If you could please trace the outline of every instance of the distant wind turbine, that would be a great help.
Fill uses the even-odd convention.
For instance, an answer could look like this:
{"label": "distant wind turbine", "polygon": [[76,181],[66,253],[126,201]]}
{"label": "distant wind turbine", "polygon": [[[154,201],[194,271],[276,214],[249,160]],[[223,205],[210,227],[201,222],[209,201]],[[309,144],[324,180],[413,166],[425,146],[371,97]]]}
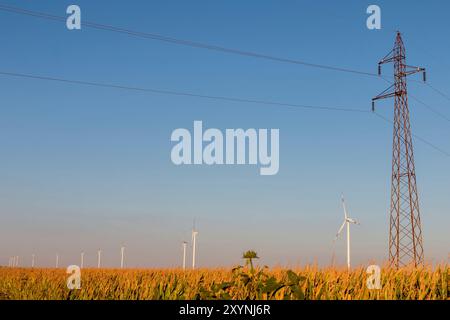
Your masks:
{"label": "distant wind turbine", "polygon": [[99,249],[97,253],[98,256],[97,263],[98,261],[97,266],[99,269],[101,266],[101,249]]}
{"label": "distant wind turbine", "polygon": [[124,265],[124,254],[125,248],[123,245],[121,248],[121,261],[120,268],[123,269]]}
{"label": "distant wind turbine", "polygon": [[59,266],[59,255],[57,252],[56,257],[55,267],[58,268]]}
{"label": "distant wind turbine", "polygon": [[84,266],[84,252],[81,252],[81,261],[80,268],[83,268]]}
{"label": "distant wind turbine", "polygon": [[331,260],[331,266],[334,267],[335,265],[335,252],[334,241],[333,243],[333,250]]}
{"label": "distant wind turbine", "polygon": [[196,257],[196,238],[198,234],[198,231],[196,231],[195,226],[195,219],[194,222],[192,232],[192,265],[192,269],[195,269]]}
{"label": "distant wind turbine", "polygon": [[35,254],[32,254],[32,258],[31,267],[34,268],[35,264]]}
{"label": "distant wind turbine", "polygon": [[351,262],[350,257],[351,253],[350,252],[350,223],[354,224],[359,225],[359,222],[349,217],[347,211],[345,203],[344,197],[342,194],[342,202],[344,213],[344,221],[337,233],[335,238],[334,240],[335,242],[346,225],[347,233],[347,266],[350,271],[351,266]]}
{"label": "distant wind turbine", "polygon": [[183,260],[182,267],[184,271],[186,268],[186,254],[187,242],[185,241],[182,242],[183,252]]}

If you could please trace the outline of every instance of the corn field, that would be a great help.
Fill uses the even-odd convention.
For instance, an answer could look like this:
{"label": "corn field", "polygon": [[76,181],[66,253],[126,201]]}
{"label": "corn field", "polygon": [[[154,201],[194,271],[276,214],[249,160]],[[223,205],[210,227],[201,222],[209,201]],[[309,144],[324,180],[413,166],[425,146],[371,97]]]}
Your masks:
{"label": "corn field", "polygon": [[449,266],[440,266],[432,268],[398,270],[383,268],[381,274],[381,289],[368,289],[366,283],[368,275],[363,267],[350,272],[334,268],[320,269],[313,267],[291,270],[260,268],[251,269],[238,267],[231,270],[223,269],[201,269],[193,271],[184,271],[176,269],[128,269],[124,270],[108,269],[81,269],[81,288],[77,290],[69,290],[66,283],[68,275],[64,269],[14,268],[0,268],[0,299],[66,300],[83,300],[87,299],[104,300],[114,299],[125,300],[166,299],[172,300],[219,299],[255,299],[262,300],[273,299],[278,300],[307,299],[360,300],[370,299],[397,300],[448,300],[449,280]]}

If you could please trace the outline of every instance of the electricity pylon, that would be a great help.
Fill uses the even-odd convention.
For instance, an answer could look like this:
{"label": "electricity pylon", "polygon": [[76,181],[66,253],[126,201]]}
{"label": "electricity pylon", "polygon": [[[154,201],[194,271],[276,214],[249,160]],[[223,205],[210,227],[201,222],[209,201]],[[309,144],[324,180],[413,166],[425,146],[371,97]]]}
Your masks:
{"label": "electricity pylon", "polygon": [[372,99],[372,108],[374,112],[376,100],[394,97],[395,101],[394,108],[394,118],[391,197],[389,249],[389,261],[391,266],[397,268],[412,265],[416,267],[424,264],[424,257],[421,224],[414,158],[412,136],[410,124],[410,115],[408,106],[407,85],[407,76],[421,72],[423,76],[423,81],[426,81],[426,74],[424,68],[406,65],[405,47],[400,32],[397,32],[395,45],[392,51],[379,62],[378,72],[381,76],[381,65],[388,63],[394,63],[394,84],[379,95]]}

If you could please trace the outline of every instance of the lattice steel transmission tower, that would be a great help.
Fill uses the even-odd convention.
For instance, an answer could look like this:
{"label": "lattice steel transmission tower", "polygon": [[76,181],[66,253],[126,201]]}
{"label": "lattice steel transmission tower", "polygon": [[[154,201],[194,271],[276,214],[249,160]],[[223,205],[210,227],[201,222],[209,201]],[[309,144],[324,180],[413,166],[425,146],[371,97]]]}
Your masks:
{"label": "lattice steel transmission tower", "polygon": [[381,76],[381,65],[394,62],[394,84],[379,95],[372,99],[372,110],[375,111],[375,100],[394,97],[395,101],[394,108],[394,118],[393,141],[391,201],[390,216],[389,257],[391,267],[417,266],[424,264],[424,257],[418,193],[417,189],[412,136],[410,122],[410,114],[408,106],[407,85],[406,77],[419,72],[423,73],[423,81],[426,81],[425,69],[420,67],[414,67],[406,65],[405,47],[400,32],[397,33],[394,49],[379,62],[378,72]]}

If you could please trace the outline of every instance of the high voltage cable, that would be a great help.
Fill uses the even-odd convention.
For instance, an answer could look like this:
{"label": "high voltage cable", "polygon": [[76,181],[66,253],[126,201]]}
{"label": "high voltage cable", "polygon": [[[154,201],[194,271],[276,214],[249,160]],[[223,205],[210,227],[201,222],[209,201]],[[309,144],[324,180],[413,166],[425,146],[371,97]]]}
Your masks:
{"label": "high voltage cable", "polygon": [[426,83],[428,87],[429,87],[437,93],[443,97],[447,100],[450,101],[450,96],[446,94],[440,90],[431,85],[427,83]]}
{"label": "high voltage cable", "polygon": [[[449,122],[450,122],[450,118],[441,112],[437,110],[433,107],[419,99],[410,93],[407,94],[411,97],[411,98],[420,104],[425,107],[430,111],[436,115]],[[392,85],[394,83],[389,80],[385,78],[387,77],[382,76],[381,75],[381,79]],[[424,82],[412,79],[412,81],[420,83],[424,84],[422,83]]]}
{"label": "high voltage cable", "polygon": [[450,122],[450,118],[449,118],[445,115],[442,113],[438,111],[434,108],[432,107],[428,104],[419,99],[413,95],[409,93],[408,93],[411,98],[420,104],[424,106],[432,112],[439,116],[443,119],[449,122]]}
{"label": "high voltage cable", "polygon": [[[217,51],[251,57],[280,62],[307,66],[311,67],[336,71],[377,77],[377,74],[363,71],[340,67],[313,63],[300,60],[279,57],[255,52],[223,47],[204,43],[170,37],[152,33],[137,31],[109,25],[86,21],[82,21],[81,25],[86,27],[114,32],[133,36],[176,44],[186,46]],[[46,13],[19,8],[6,5],[0,3],[0,10],[49,20],[65,22],[68,17],[54,15]]]}
{"label": "high voltage cable", "polygon": [[[411,133],[413,137],[419,140],[427,145],[432,148],[448,157],[450,157],[450,153],[446,151],[432,143],[421,137],[413,133]],[[394,124],[394,122],[385,117],[380,114],[376,112],[373,112],[374,116],[375,115],[384,121],[391,124]]]}
{"label": "high voltage cable", "polygon": [[359,113],[367,113],[370,111],[361,109],[340,107],[322,106],[305,105],[285,103],[265,100],[249,99],[230,97],[206,95],[183,91],[165,90],[132,86],[98,82],[74,80],[65,78],[45,76],[41,75],[30,74],[11,72],[0,70],[0,75],[15,77],[50,81],[97,87],[109,88],[150,93],[159,94],[179,96],[183,96],[226,101],[246,103],[281,106],[296,108],[310,109],[330,111],[352,112]]}
{"label": "high voltage cable", "polygon": [[[129,35],[137,37],[160,41],[181,45],[211,50],[274,61],[288,63],[329,70],[375,77],[379,78],[378,74],[341,67],[311,63],[304,61],[273,56],[254,52],[235,49],[181,39],[163,36],[158,34],[137,31],[88,21],[85,21],[81,24],[86,27]],[[259,104],[302,108],[309,109],[319,109],[324,110],[366,113],[369,111],[358,109],[322,106],[315,106],[291,104],[268,101],[203,95],[186,92],[164,90],[143,88],[94,82],[73,80],[67,79],[2,71],[0,74],[18,77],[70,83],[74,84],[94,86],[155,93],[171,95],[186,96],[219,100]],[[66,17],[35,11],[20,8],[2,4],[0,4],[0,10],[49,20],[66,22]],[[429,105],[411,95],[410,97],[437,115],[450,122],[449,118]],[[448,156],[449,154],[421,137],[415,136],[418,139]],[[427,83],[428,86],[441,96],[450,101],[450,97],[441,91]],[[380,78],[390,83],[392,83],[384,77]]]}
{"label": "high voltage cable", "polygon": [[[169,37],[157,34],[132,30],[88,21],[83,21],[81,25],[91,28],[109,31],[128,35],[143,38],[198,48],[211,50],[251,57],[280,62],[301,65],[334,71],[370,76],[379,77],[378,74],[364,71],[334,66],[312,63],[300,60],[278,57],[254,52],[235,49],[187,40]],[[66,17],[15,7],[3,4],[0,4],[0,10],[49,20],[65,22]],[[414,99],[437,115],[450,122],[449,118],[429,105],[411,96]],[[450,97],[438,89],[427,83],[426,85],[450,102]],[[382,77],[387,82],[386,78]]]}
{"label": "high voltage cable", "polygon": [[[125,90],[160,94],[180,96],[184,96],[217,100],[245,103],[271,105],[308,109],[311,109],[327,111],[336,111],[360,113],[370,113],[370,111],[361,109],[346,108],[325,106],[316,106],[293,104],[269,101],[249,99],[236,98],[220,96],[203,95],[187,92],[153,89],[131,86],[119,85],[88,81],[73,80],[64,78],[52,77],[39,75],[2,71],[0,69],[0,75],[15,77],[49,81],[73,84],[90,86]],[[423,138],[417,135],[413,134],[414,137],[443,154],[450,157],[450,153],[449,153]],[[374,114],[383,120],[393,124],[392,121],[375,112]]]}

